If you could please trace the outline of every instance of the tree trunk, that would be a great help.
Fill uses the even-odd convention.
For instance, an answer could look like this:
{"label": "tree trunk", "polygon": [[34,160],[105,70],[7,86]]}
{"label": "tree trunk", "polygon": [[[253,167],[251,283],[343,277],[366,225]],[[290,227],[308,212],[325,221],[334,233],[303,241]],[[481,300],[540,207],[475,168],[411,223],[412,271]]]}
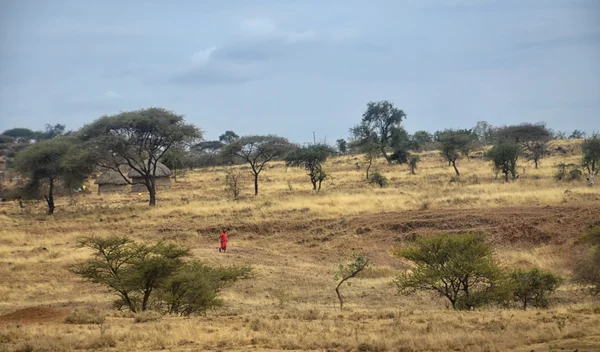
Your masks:
{"label": "tree trunk", "polygon": [[343,298],[339,290],[340,287],[345,280],[342,280],[336,287],[335,291],[336,291],[337,296],[340,303],[340,311],[344,310],[343,309]]}
{"label": "tree trunk", "polygon": [[148,181],[147,182],[147,186],[149,194],[149,206],[155,206],[156,204],[156,194],[155,181],[150,180]]}
{"label": "tree trunk", "polygon": [[508,171],[504,173],[505,175],[505,182],[509,182],[508,175]]}
{"label": "tree trunk", "polygon": [[451,162],[453,167],[455,171],[457,176],[460,176],[460,173],[456,166],[456,164],[454,160]]}
{"label": "tree trunk", "polygon": [[388,164],[392,164],[392,160],[391,160],[390,156],[388,156],[385,150],[385,148],[383,145],[381,148],[381,152],[384,157],[388,163]]}
{"label": "tree trunk", "polygon": [[538,165],[539,161],[537,158],[534,159],[535,169],[538,169]]}
{"label": "tree trunk", "polygon": [[369,159],[369,162],[366,169],[366,180],[369,180],[369,172],[372,165],[372,159],[373,158]]}
{"label": "tree trunk", "polygon": [[410,167],[411,171],[411,174],[413,175],[417,174],[415,172],[415,167],[413,166]]}
{"label": "tree trunk", "polygon": [[144,292],[144,294],[142,304],[142,311],[146,311],[147,309],[148,303],[152,290],[153,289],[149,289]]}
{"label": "tree trunk", "polygon": [[45,196],[46,201],[48,206],[47,215],[53,215],[53,213],[55,209],[53,194],[54,186],[54,179],[51,178],[50,180],[48,196]]}
{"label": "tree trunk", "polygon": [[177,183],[177,168],[174,168],[173,170],[173,174],[174,182]]}
{"label": "tree trunk", "polygon": [[320,191],[321,189],[321,185],[323,180],[320,179],[318,182],[318,187],[317,191]]}
{"label": "tree trunk", "polygon": [[254,186],[255,194],[253,195],[257,196],[259,191],[258,186],[258,173],[255,173],[254,176]]}

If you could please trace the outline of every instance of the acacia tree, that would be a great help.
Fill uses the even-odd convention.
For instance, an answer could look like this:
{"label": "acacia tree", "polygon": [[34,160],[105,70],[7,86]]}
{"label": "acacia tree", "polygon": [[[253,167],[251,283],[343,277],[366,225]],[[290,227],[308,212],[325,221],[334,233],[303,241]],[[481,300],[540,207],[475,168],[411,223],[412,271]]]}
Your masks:
{"label": "acacia tree", "polygon": [[541,158],[545,155],[548,147],[548,144],[552,137],[551,132],[544,124],[532,124],[526,123],[518,125],[509,126],[498,129],[495,133],[498,140],[500,142],[504,141],[517,143],[530,153],[530,158],[534,163],[537,170]]}
{"label": "acacia tree", "polygon": [[340,153],[342,154],[346,154],[347,150],[347,143],[345,139],[338,139],[336,142],[337,147]]}
{"label": "acacia tree", "polygon": [[588,177],[588,185],[593,186],[594,182],[594,178],[597,172],[600,167],[600,135],[593,135],[592,138],[586,140],[582,143],[583,159],[583,166],[587,168],[589,176]]}
{"label": "acacia tree", "polygon": [[393,103],[385,100],[377,102],[368,102],[367,109],[363,114],[362,120],[360,124],[350,129],[351,134],[358,140],[369,139],[374,135],[377,146],[380,152],[389,163],[392,163],[392,160],[385,150],[390,147],[395,130],[401,127],[402,120],[406,118],[406,114],[401,110],[394,107]]}
{"label": "acacia tree", "polygon": [[508,182],[509,172],[511,175],[513,180],[516,179],[517,160],[521,154],[521,148],[517,145],[513,143],[508,143],[504,142],[495,146],[486,152],[485,156],[492,164],[493,169],[497,172],[499,171],[505,175],[505,182]]}
{"label": "acacia tree", "polygon": [[441,154],[448,163],[453,166],[454,169],[457,176],[461,176],[456,164],[456,162],[462,155],[467,157],[473,146],[473,138],[468,132],[448,129],[437,134],[437,140],[440,144],[440,150]]}
{"label": "acacia tree", "polygon": [[240,138],[236,133],[230,130],[227,130],[225,133],[219,136],[219,141],[226,144],[232,143]]}
{"label": "acacia tree", "polygon": [[494,290],[501,277],[501,271],[492,258],[492,250],[484,241],[483,237],[475,234],[462,234],[458,235],[446,235],[430,236],[417,239],[413,246],[395,252],[396,256],[411,260],[415,267],[396,278],[395,283],[401,293],[410,293],[416,291],[433,291],[447,298],[454,309],[470,309],[488,302],[493,297],[497,294]]}
{"label": "acacia tree", "polygon": [[276,158],[283,157],[287,152],[291,150],[293,146],[289,143],[287,139],[273,135],[262,136],[252,135],[242,137],[226,146],[223,150],[224,155],[231,155],[239,158],[250,165],[252,174],[254,178],[254,185],[255,195],[258,195],[259,189],[258,185],[259,175],[263,170],[267,163]]}
{"label": "acacia tree", "polygon": [[137,243],[124,236],[111,236],[105,238],[85,237],[78,240],[79,247],[93,249],[94,257],[70,267],[70,271],[93,283],[104,284],[119,296],[118,306],[124,306],[134,313],[155,308],[172,314],[189,315],[193,313],[201,313],[219,304],[218,294],[223,285],[250,276],[251,267],[212,267],[196,260],[186,261],[190,256],[188,248],[165,243],[143,244]]}
{"label": "acacia tree", "polygon": [[69,137],[59,137],[42,141],[29,146],[17,154],[15,161],[15,168],[29,179],[26,188],[28,195],[38,195],[42,191],[48,207],[47,214],[52,215],[55,209],[54,198],[55,186],[59,183],[70,189],[74,186],[79,185],[89,176],[93,169],[93,159],[81,146],[77,139]]}
{"label": "acacia tree", "polygon": [[322,182],[326,179],[327,175],[323,169],[323,165],[328,157],[334,154],[335,152],[333,148],[326,144],[314,144],[312,145],[299,147],[285,157],[286,167],[300,167],[306,170],[315,191],[320,191]]}
{"label": "acacia tree", "polygon": [[83,127],[79,134],[82,139],[87,142],[89,149],[94,155],[96,161],[99,166],[119,172],[125,181],[132,183],[123,173],[123,166],[134,170],[141,175],[149,194],[149,205],[153,207],[156,203],[156,195],[155,178],[158,160],[172,147],[188,145],[202,137],[202,132],[195,126],[184,122],[183,116],[162,108],[153,108],[144,109],[126,112],[111,116],[105,116]]}
{"label": "acacia tree", "polygon": [[[338,263],[338,271],[334,275],[334,279],[337,283],[335,290],[340,304],[340,310],[343,310],[343,304],[344,302],[343,297],[340,292],[340,288],[342,284],[355,277],[364,270],[369,267],[369,259],[365,257],[365,255],[359,252],[354,252],[352,255],[352,261],[346,264]],[[348,281],[348,285],[350,284]]]}

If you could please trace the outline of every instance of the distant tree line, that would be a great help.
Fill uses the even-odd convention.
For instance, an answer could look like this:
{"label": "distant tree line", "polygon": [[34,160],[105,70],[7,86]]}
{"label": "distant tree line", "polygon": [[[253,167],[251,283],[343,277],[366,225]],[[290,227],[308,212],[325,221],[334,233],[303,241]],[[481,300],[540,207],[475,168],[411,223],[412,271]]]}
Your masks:
{"label": "distant tree line", "polygon": [[[407,114],[390,101],[368,102],[359,124],[350,129],[350,139],[337,139],[335,148],[324,143],[297,145],[278,135],[261,135],[241,136],[230,130],[226,131],[216,140],[203,140],[203,130],[184,121],[183,116],[162,108],[148,108],[101,117],[76,131],[67,131],[64,125],[46,125],[45,131],[35,131],[25,128],[13,128],[0,134],[0,153],[14,170],[18,171],[28,181],[19,194],[25,198],[42,198],[47,201],[49,215],[54,212],[54,195],[57,184],[73,190],[94,172],[112,170],[120,174],[126,182],[131,182],[125,175],[126,170],[134,170],[140,175],[147,190],[151,207],[156,204],[156,172],[158,163],[162,163],[174,171],[175,181],[179,170],[207,167],[247,164],[252,176],[255,196],[259,194],[260,175],[271,161],[284,161],[287,167],[297,167],[305,170],[314,191],[319,191],[328,176],[324,164],[329,157],[342,154],[363,154],[363,165],[366,181],[385,187],[387,179],[373,166],[376,159],[382,157],[390,164],[406,164],[415,175],[421,160],[417,152],[437,150],[459,178],[461,159],[471,159],[474,150],[491,145],[485,153],[478,152],[477,156],[488,160],[496,174],[503,173],[505,181],[518,179],[517,167],[520,159],[531,161],[537,168],[547,154],[549,141],[566,137],[566,133],[554,132],[543,123],[495,126],[481,120],[471,129],[446,129],[432,133],[421,130],[411,135],[402,126]],[[589,184],[592,185],[600,160],[600,137],[594,134],[582,142],[583,158],[580,166],[587,171]],[[584,132],[575,129],[568,138],[586,138]],[[240,178],[236,178],[235,199],[238,195]]]}

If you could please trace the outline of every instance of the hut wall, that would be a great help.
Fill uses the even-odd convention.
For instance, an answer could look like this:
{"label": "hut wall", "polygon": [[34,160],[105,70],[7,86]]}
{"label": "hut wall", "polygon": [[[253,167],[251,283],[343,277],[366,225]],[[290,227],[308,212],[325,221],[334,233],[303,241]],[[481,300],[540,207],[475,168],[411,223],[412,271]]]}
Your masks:
{"label": "hut wall", "polygon": [[119,185],[111,184],[104,184],[102,185],[98,185],[98,194],[115,193],[127,193],[129,190],[128,184]]}
{"label": "hut wall", "polygon": [[[162,190],[171,189],[171,182],[170,177],[157,177],[155,180],[155,186],[157,191]],[[148,192],[144,182],[143,178],[132,178],[132,192],[137,193]]]}

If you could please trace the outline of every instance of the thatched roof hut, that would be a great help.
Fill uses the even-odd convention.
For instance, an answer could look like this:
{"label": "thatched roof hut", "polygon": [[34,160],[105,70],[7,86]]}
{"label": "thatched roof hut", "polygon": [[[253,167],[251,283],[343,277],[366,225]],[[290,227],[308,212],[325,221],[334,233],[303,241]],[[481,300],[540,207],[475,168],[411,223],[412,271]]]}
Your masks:
{"label": "thatched roof hut", "polygon": [[109,170],[102,173],[95,181],[96,184],[98,184],[98,193],[124,193],[128,192],[128,182],[117,171]]}
{"label": "thatched roof hut", "polygon": [[[171,185],[170,176],[172,175],[172,171],[168,167],[158,161],[156,165],[155,184],[156,190],[166,189],[170,189]],[[147,191],[144,180],[141,175],[138,171],[132,169],[128,172],[127,176],[132,179],[132,192],[145,192]]]}

